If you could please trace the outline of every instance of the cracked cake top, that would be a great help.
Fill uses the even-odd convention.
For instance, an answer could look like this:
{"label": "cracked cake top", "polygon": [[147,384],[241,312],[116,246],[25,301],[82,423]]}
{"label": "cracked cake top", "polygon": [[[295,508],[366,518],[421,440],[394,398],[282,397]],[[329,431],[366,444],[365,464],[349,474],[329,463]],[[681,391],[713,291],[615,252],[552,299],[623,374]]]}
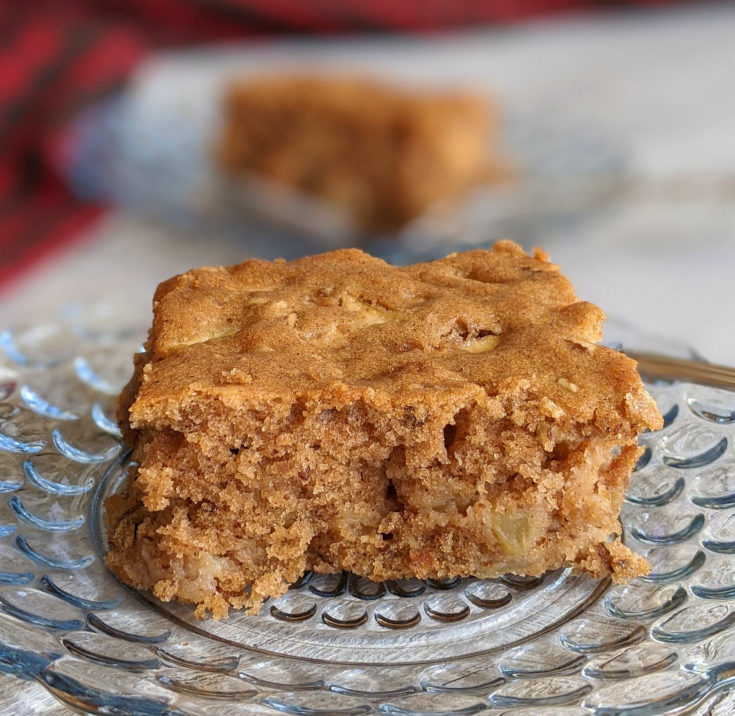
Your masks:
{"label": "cracked cake top", "polygon": [[176,276],[160,285],[154,297],[154,320],[144,354],[139,357],[137,377],[127,398],[132,428],[159,427],[176,424],[182,406],[206,397],[233,408],[328,394],[341,405],[358,398],[386,410],[422,407],[441,397],[441,403],[491,400],[502,394],[521,393],[554,419],[564,415],[576,421],[593,422],[605,430],[624,428],[659,427],[660,416],[642,385],[632,359],[600,345],[604,312],[590,303],[579,301],[570,283],[539,249],[531,257],[512,241],[500,241],[490,250],[475,250],[424,263],[397,268],[355,249],[340,250],[289,262],[252,260],[231,267],[201,268]]}

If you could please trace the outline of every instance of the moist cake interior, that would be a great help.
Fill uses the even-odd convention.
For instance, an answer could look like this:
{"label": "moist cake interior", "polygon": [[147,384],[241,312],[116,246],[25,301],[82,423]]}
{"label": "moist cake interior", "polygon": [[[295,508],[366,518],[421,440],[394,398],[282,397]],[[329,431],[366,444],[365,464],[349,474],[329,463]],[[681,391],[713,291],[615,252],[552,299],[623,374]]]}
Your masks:
{"label": "moist cake interior", "polygon": [[281,594],[308,569],[331,573],[345,569],[374,580],[463,576],[535,575],[566,565],[592,575],[626,579],[646,572],[648,564],[620,542],[618,514],[638,453],[637,434],[660,426],[660,416],[629,358],[599,345],[603,315],[599,308],[577,300],[570,284],[540,251],[529,257],[513,242],[500,242],[490,251],[474,251],[399,269],[352,249],[289,262],[250,261],[235,267],[195,270],[160,285],[154,301],[154,321],[145,353],[136,357],[136,372],[121,398],[120,419],[139,466],[135,479],[106,503],[110,540],[107,564],[122,580],[164,598],[196,603],[198,615],[225,616],[231,606],[257,610],[265,598]]}

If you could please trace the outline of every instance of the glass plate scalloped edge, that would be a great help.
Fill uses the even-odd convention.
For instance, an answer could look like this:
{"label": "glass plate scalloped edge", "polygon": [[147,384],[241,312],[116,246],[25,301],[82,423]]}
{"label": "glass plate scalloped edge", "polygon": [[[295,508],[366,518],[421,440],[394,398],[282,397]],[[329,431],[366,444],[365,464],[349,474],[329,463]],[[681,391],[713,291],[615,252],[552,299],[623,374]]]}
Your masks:
{"label": "glass plate scalloped edge", "polygon": [[558,571],[537,579],[455,580],[376,584],[348,575],[307,575],[279,600],[270,600],[255,618],[237,612],[224,622],[194,620],[190,606],[164,604],[120,585],[103,567],[104,531],[99,517],[101,500],[125,475],[128,466],[113,417],[115,398],[130,369],[130,357],[143,333],[138,326],[122,326],[102,310],[67,311],[58,321],[0,332],[0,671],[23,680],[5,682],[0,707],[15,712],[51,713],[64,710],[49,695],[73,710],[92,713],[147,714],[271,713],[318,714],[423,714],[512,713],[619,714],[702,713],[731,693],[735,668],[735,394],[692,384],[649,385],[666,419],[664,429],[641,437],[645,450],[636,468],[621,516],[628,544],[653,562],[653,574],[623,586]]}

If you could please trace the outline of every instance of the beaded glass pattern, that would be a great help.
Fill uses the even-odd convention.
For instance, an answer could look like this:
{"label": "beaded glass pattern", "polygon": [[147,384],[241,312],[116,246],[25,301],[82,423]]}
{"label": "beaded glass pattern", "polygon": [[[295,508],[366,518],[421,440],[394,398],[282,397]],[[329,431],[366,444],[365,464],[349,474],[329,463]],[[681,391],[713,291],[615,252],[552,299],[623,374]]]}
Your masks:
{"label": "beaded glass pattern", "polygon": [[63,713],[63,705],[78,711],[102,714],[380,714],[397,715],[496,713],[531,714],[621,714],[732,713],[735,660],[735,394],[691,384],[649,385],[665,416],[664,430],[641,436],[645,451],[637,466],[621,517],[627,542],[651,561],[653,573],[624,587],[559,570],[539,578],[507,577],[495,580],[402,581],[378,584],[350,575],[306,575],[284,597],[267,602],[256,617],[235,612],[224,622],[194,620],[190,605],[166,604],[123,587],[105,569],[101,557],[106,547],[101,503],[131,469],[113,417],[116,394],[126,379],[142,333],[139,326],[122,326],[102,310],[87,312],[68,310],[58,321],[0,332],[0,671],[18,678],[3,681],[0,712]]}

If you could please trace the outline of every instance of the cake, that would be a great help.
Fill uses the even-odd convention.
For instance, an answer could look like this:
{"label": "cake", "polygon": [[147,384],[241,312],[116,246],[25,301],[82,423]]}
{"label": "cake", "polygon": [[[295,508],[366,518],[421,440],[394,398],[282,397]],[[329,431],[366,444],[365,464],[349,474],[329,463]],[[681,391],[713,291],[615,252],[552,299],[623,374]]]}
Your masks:
{"label": "cake", "polygon": [[500,170],[487,160],[494,135],[495,117],[486,98],[458,91],[411,91],[361,78],[305,76],[279,76],[231,82],[223,104],[223,127],[216,154],[229,175],[253,174],[325,201],[345,212],[359,229],[370,232],[395,230],[421,213],[435,200],[456,198],[470,186]]}
{"label": "cake", "polygon": [[231,606],[256,611],[265,599],[283,594],[307,569],[326,574],[346,570],[373,580],[465,576],[536,575],[565,566],[590,575],[624,580],[647,572],[648,563],[621,543],[618,515],[638,455],[637,434],[661,426],[660,413],[640,381],[634,361],[598,343],[604,315],[596,306],[578,300],[569,282],[539,249],[530,257],[515,243],[502,240],[490,250],[475,250],[405,267],[395,267],[352,248],[286,262],[250,260],[236,266],[197,269],[163,282],[155,292],[153,323],[144,352],[135,355],[135,372],[120,399],[119,418],[138,470],[124,489],[107,500],[108,566],[122,581],[166,599],[195,603],[197,616],[224,617]]}

